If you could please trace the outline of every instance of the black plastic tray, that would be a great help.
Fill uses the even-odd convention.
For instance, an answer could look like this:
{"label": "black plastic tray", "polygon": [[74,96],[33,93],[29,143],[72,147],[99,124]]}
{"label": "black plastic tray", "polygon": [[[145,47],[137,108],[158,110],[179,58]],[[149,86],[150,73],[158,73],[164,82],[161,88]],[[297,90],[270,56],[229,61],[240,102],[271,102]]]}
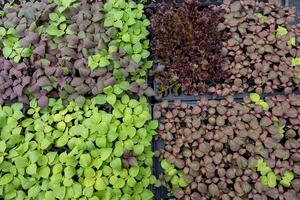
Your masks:
{"label": "black plastic tray", "polygon": [[[222,99],[225,97],[215,95],[211,93],[205,93],[197,96],[189,95],[182,94],[176,95],[172,92],[172,88],[169,88],[165,93],[168,95],[158,95],[159,93],[158,85],[156,81],[155,77],[152,76],[152,81],[148,83],[151,84],[154,90],[155,94],[155,100],[159,102],[163,100],[173,101],[174,99],[178,99],[186,101],[193,101],[199,99],[204,96],[208,97],[210,100],[210,98],[218,99]],[[286,6],[292,6],[296,7],[297,12],[296,16],[295,23],[300,23],[300,0],[281,0],[282,4]],[[220,4],[224,1],[222,0],[214,0],[210,1],[208,0],[203,3],[204,4],[198,5],[201,7],[205,7],[211,5],[215,5]],[[246,91],[242,93],[237,93],[233,94],[235,98],[242,98],[250,93],[252,93],[248,91]],[[145,6],[147,8],[154,8],[158,4],[156,3],[152,3]],[[274,95],[283,94],[283,92],[274,91],[268,95]],[[296,89],[296,92],[293,93],[299,94],[299,89]],[[155,69],[157,65],[157,64],[158,63],[154,64],[153,69]],[[178,3],[178,6],[180,6],[180,3]],[[264,95],[266,94],[262,94],[262,98]]]}
{"label": "black plastic tray", "polygon": [[286,6],[291,6],[296,7],[296,16],[295,23],[298,23],[299,25],[300,21],[300,17],[299,19],[300,15],[300,1],[298,0],[283,0],[283,4]]}
{"label": "black plastic tray", "polygon": [[[162,186],[161,186],[157,188],[153,187],[152,190],[154,194],[154,200],[168,200],[175,199],[174,197],[170,197],[168,196],[168,192],[166,188]],[[160,164],[160,162],[158,158],[154,157],[153,160],[153,174],[158,178],[161,173],[162,175],[164,170],[163,170]],[[153,151],[159,150],[164,148],[165,144],[163,140],[159,139],[157,140],[153,140],[152,147]],[[277,93],[272,93],[260,94],[261,98],[270,97],[280,95],[284,95],[284,93],[280,92],[275,92]],[[197,105],[197,101],[201,99],[200,98],[205,96],[204,94],[203,96],[199,97],[193,101],[188,101],[181,99],[182,102],[184,102],[193,107]],[[234,101],[241,103],[243,102],[243,97],[247,96],[250,94],[248,93],[243,93],[240,97],[236,97],[235,96]],[[151,110],[152,114],[156,107],[160,105],[160,103],[154,103],[156,104],[152,104]],[[216,100],[216,98],[211,98],[207,95],[208,100]],[[297,91],[293,93],[300,96],[300,91]],[[173,105],[173,101],[169,101],[169,106]],[[224,97],[218,97],[219,100],[226,98]]]}
{"label": "black plastic tray", "polygon": [[[176,198],[168,196],[168,192],[166,188],[163,186],[162,186],[155,188],[154,186],[152,189],[153,194],[154,192],[154,200],[167,200],[176,199]],[[153,159],[153,174],[157,177],[155,178],[159,178],[159,175],[163,174],[163,170],[160,164],[159,158],[155,157]],[[153,151],[159,150],[164,148],[165,144],[163,140],[153,140],[152,147]],[[189,105],[194,106],[196,105],[196,101],[184,101]],[[155,103],[157,104],[152,104],[151,111],[153,117],[153,111],[155,107],[160,105],[160,103]],[[168,104],[170,105],[174,104],[172,103]]]}

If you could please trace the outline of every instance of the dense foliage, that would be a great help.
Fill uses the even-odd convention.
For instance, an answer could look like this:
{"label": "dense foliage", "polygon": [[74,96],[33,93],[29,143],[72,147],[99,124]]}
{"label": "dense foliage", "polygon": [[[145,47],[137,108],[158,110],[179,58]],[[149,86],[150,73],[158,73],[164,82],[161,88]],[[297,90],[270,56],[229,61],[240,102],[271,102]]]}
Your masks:
{"label": "dense foliage", "polygon": [[249,92],[266,93],[280,90],[289,93],[299,88],[300,80],[300,57],[299,42],[300,28],[294,24],[295,10],[289,7],[284,7],[277,0],[263,1],[237,1],[225,0],[222,5],[200,11],[196,8],[200,1],[188,1],[181,7],[177,8],[159,5],[151,17],[151,28],[154,37],[151,46],[154,56],[154,60],[158,63],[155,80],[158,87],[158,91],[166,95],[171,91],[175,94],[197,95],[204,92],[208,92],[219,95],[227,95],[231,93]]}
{"label": "dense foliage", "polygon": [[32,100],[26,110],[21,103],[0,107],[0,129],[1,133],[0,150],[0,196],[5,199],[23,199],[27,198],[47,200],[53,199],[122,199],[126,200],[137,199],[152,199],[153,193],[147,189],[149,184],[153,184],[156,180],[152,173],[152,160],[151,141],[157,127],[157,121],[152,121],[147,102],[145,97],[138,100],[131,99],[126,95],[120,100],[114,100],[111,113],[105,106],[107,101],[112,103],[108,96],[102,95],[89,100],[83,100],[76,102],[72,101],[64,107],[61,100],[49,99],[49,108],[43,109],[38,106],[36,101]]}
{"label": "dense foliage", "polygon": [[[223,100],[207,100],[203,98],[195,104],[190,104],[176,100],[172,104],[164,101],[154,107],[154,118],[159,119],[158,138],[165,142],[165,148],[156,152],[162,161],[161,165],[166,171],[162,180],[170,181],[165,183],[171,190],[172,194],[178,199],[210,199],[214,198],[223,199],[299,199],[300,195],[300,130],[299,126],[300,114],[300,97],[295,95],[267,97],[264,101],[258,94],[253,93],[250,97],[245,97],[243,102],[236,101],[230,96]],[[180,179],[173,180],[173,175],[182,171],[189,186],[185,186]],[[175,171],[171,172],[173,164]]]}
{"label": "dense foliage", "polygon": [[232,92],[254,91],[258,93],[269,93],[274,91],[283,90],[287,93],[291,92],[295,89],[299,88],[300,78],[299,80],[300,64],[295,62],[300,56],[299,44],[300,40],[299,35],[300,31],[299,27],[293,24],[295,16],[295,9],[282,6],[280,2],[275,0],[271,0],[266,2],[246,1],[242,2],[238,1],[232,3],[228,0],[221,6],[224,11],[224,23],[219,23],[219,31],[229,32],[229,38],[224,41],[223,53],[226,58],[230,60],[230,64],[226,67],[230,72],[230,77],[226,80],[226,84],[220,85],[210,88],[211,92],[226,95]]}
{"label": "dense foliage", "polygon": [[[81,95],[89,96],[101,93],[105,87],[114,85],[122,90],[128,90],[139,95],[152,95],[153,91],[146,85],[145,80],[147,69],[151,68],[152,62],[145,60],[149,55],[147,50],[149,42],[146,38],[148,32],[145,28],[150,24],[143,13],[143,5],[132,2],[128,3],[123,0],[109,0],[104,4],[101,0],[90,4],[86,0],[76,1],[49,1],[43,0],[24,3],[20,5],[7,3],[0,15],[0,44],[2,48],[0,60],[0,103],[15,101],[27,103],[34,97],[43,100],[39,102],[41,106],[46,106],[49,97],[59,97],[65,100],[72,100]],[[118,27],[112,26],[108,22],[114,13],[118,13]],[[126,16],[125,12],[131,13],[131,19]],[[130,43],[119,41],[121,37]],[[133,48],[134,54],[129,49],[128,45]],[[122,36],[127,29],[127,37]],[[105,59],[99,55],[105,54]],[[94,64],[99,62],[99,66]]]}
{"label": "dense foliage", "polygon": [[223,39],[222,33],[218,32],[217,27],[221,20],[220,9],[214,7],[206,8],[199,12],[198,7],[201,1],[184,1],[183,6],[178,8],[174,6],[159,4],[157,9],[155,9],[154,13],[151,17],[151,29],[153,33],[153,39],[151,42],[151,48],[155,61],[159,63],[157,67],[157,82],[160,92],[164,92],[169,88],[173,88],[175,93],[179,88],[184,93],[192,95],[207,91],[208,86],[207,82],[212,81],[219,81],[226,77],[226,72],[223,68],[224,60],[221,54],[221,42]]}

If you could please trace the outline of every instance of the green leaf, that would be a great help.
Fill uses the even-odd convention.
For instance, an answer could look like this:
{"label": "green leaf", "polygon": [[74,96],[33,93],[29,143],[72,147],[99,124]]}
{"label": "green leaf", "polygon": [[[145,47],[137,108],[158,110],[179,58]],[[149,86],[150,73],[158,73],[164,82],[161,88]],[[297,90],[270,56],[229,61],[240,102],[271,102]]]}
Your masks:
{"label": "green leaf", "polygon": [[134,187],[137,183],[137,182],[133,177],[129,177],[131,178],[128,178],[127,183],[128,186],[130,187]]}
{"label": "green leaf", "polygon": [[134,166],[129,169],[129,173],[131,177],[136,177],[139,173],[139,166]]}
{"label": "green leaf", "polygon": [[281,180],[280,183],[282,186],[287,187],[287,188],[291,186],[291,183],[289,181],[285,180]]}
{"label": "green leaf", "polygon": [[269,172],[267,176],[268,180],[268,186],[272,188],[275,188],[276,184],[277,186],[276,180],[276,176],[274,172]]}
{"label": "green leaf", "polygon": [[63,34],[64,32],[61,30],[59,30],[56,24],[51,24],[47,27],[46,31],[49,35],[54,36],[59,36]]}
{"label": "green leaf", "polygon": [[74,192],[74,194],[73,198],[75,199],[76,197],[76,199],[80,197],[82,194],[82,188],[80,184],[78,183],[74,183],[72,187]]}
{"label": "green leaf", "polygon": [[130,42],[130,35],[127,33],[126,33],[122,36],[122,40],[125,42]]}
{"label": "green leaf", "polygon": [[21,61],[21,56],[18,55],[14,57],[14,62],[19,63],[20,59]]}
{"label": "green leaf", "polygon": [[161,163],[161,167],[166,171],[168,171],[173,168],[172,167],[167,161],[168,160],[162,160]]}
{"label": "green leaf", "polygon": [[116,102],[116,95],[114,94],[108,94],[106,99],[107,101],[110,105],[114,105]]}
{"label": "green leaf", "polygon": [[107,187],[106,183],[104,181],[101,177],[99,177],[96,179],[95,186],[94,184],[95,189],[99,191],[100,190],[105,190]]}
{"label": "green leaf", "polygon": [[76,2],[76,0],[62,0],[61,2],[64,7],[66,8],[70,6],[73,2]]}
{"label": "green leaf", "polygon": [[50,141],[46,138],[44,138],[41,143],[41,149],[44,150],[46,149],[52,144],[51,141]]}
{"label": "green leaf", "polygon": [[281,181],[280,180],[280,184],[284,186],[285,187],[290,187],[291,183],[294,178],[294,174],[293,173],[289,171],[285,171]]}
{"label": "green leaf", "polygon": [[2,37],[6,35],[6,29],[4,27],[0,27],[0,37]]}
{"label": "green leaf", "polygon": [[117,20],[116,23],[115,21],[113,25],[118,28],[121,29],[123,28],[123,22],[121,20]]}
{"label": "green leaf", "polygon": [[127,104],[129,103],[130,99],[128,95],[123,95],[121,99],[122,104],[126,105]]}
{"label": "green leaf", "polygon": [[257,104],[262,106],[265,111],[269,110],[269,106],[266,102],[262,101],[258,101],[260,102],[257,102]]}
{"label": "green leaf", "polygon": [[48,179],[50,172],[50,168],[47,166],[45,167],[40,168],[39,172],[39,176],[44,177],[42,178]]}
{"label": "green leaf", "polygon": [[80,158],[80,159],[79,163],[81,167],[88,167],[91,163],[92,160],[90,155],[88,154],[82,154]]}
{"label": "green leaf", "polygon": [[150,56],[150,52],[146,50],[143,50],[141,54],[142,58],[144,58],[144,59]]}
{"label": "green leaf", "polygon": [[300,57],[295,57],[297,58],[293,58],[292,61],[291,66],[300,66]]}
{"label": "green leaf", "polygon": [[120,178],[115,182],[117,183],[113,184],[113,187],[116,188],[123,188],[125,184],[125,180],[121,178]]}
{"label": "green leaf", "polygon": [[102,148],[100,149],[99,150],[101,159],[104,161],[108,159],[112,152],[112,148]]}
{"label": "green leaf", "polygon": [[137,63],[139,63],[141,60],[142,56],[139,54],[133,54],[132,57],[133,61]]}
{"label": "green leaf", "polygon": [[139,42],[137,42],[137,43],[133,45],[133,49],[134,53],[138,54],[139,53],[143,50],[142,44]]}
{"label": "green leaf", "polygon": [[6,58],[8,58],[11,54],[13,50],[11,47],[6,47],[6,46],[2,49],[3,53],[3,56]]}
{"label": "green leaf", "polygon": [[109,51],[109,54],[116,52],[117,52],[118,48],[117,46],[111,45],[109,47],[108,53]]}
{"label": "green leaf", "polygon": [[101,67],[105,67],[109,65],[110,63],[110,62],[107,57],[101,57],[99,62],[99,66]]}
{"label": "green leaf", "polygon": [[263,20],[267,20],[268,18],[269,17],[262,15],[264,14],[258,13],[256,13],[256,17],[259,19]]}
{"label": "green leaf", "polygon": [[131,44],[127,44],[123,46],[123,50],[124,49],[126,53],[131,54],[133,53],[133,49]]}
{"label": "green leaf", "polygon": [[28,159],[25,157],[18,157],[16,158],[15,159],[15,163],[16,167],[20,169],[20,168],[24,168],[28,166],[29,164]]}
{"label": "green leaf", "polygon": [[29,189],[28,192],[28,198],[31,199],[31,196],[34,200],[36,196],[40,193],[41,189],[39,185],[35,185]]}
{"label": "green leaf", "polygon": [[124,12],[125,11],[115,11],[114,10],[113,15],[116,21],[117,20],[121,20],[123,16]]}
{"label": "green leaf", "polygon": [[72,178],[76,173],[76,169],[72,166],[67,166],[64,170],[64,174],[66,178]]}
{"label": "green leaf", "polygon": [[296,38],[295,37],[291,37],[288,41],[287,44],[291,46],[296,46]]}
{"label": "green leaf", "polygon": [[57,13],[50,13],[49,16],[50,20],[55,21],[53,22],[58,21],[59,21],[59,17]]}
{"label": "green leaf", "polygon": [[280,36],[283,36],[287,34],[288,32],[286,28],[281,26],[279,26],[276,31],[276,34]]}
{"label": "green leaf", "polygon": [[6,144],[5,141],[1,140],[3,141],[0,141],[0,153],[4,153],[6,148]]}
{"label": "green leaf", "polygon": [[30,57],[32,54],[32,50],[29,48],[24,48],[22,51],[21,56],[24,57]]}
{"label": "green leaf", "polygon": [[290,171],[285,171],[284,174],[284,179],[289,180],[290,180],[290,181],[294,179],[294,174]]}
{"label": "green leaf", "polygon": [[250,97],[251,101],[255,102],[255,103],[259,101],[260,100],[260,96],[258,94],[254,93],[250,93]]}
{"label": "green leaf", "polygon": [[57,128],[58,130],[63,132],[65,130],[66,126],[65,122],[61,121],[57,124]]}
{"label": "green leaf", "polygon": [[120,158],[116,158],[114,159],[110,162],[110,166],[111,166],[113,170],[119,170],[117,171],[121,170],[122,162],[121,164],[121,159]]}
{"label": "green leaf", "polygon": [[88,66],[93,70],[97,68],[98,66],[98,62],[96,62],[93,58],[93,56],[89,56],[88,59]]}
{"label": "green leaf", "polygon": [[65,121],[67,123],[72,121],[73,119],[72,115],[68,114],[66,115],[65,116],[64,122]]}
{"label": "green leaf", "polygon": [[133,149],[135,154],[138,155],[142,154],[144,150],[144,146],[142,144],[138,144],[134,146]]}
{"label": "green leaf", "polygon": [[10,173],[8,174],[3,175],[0,179],[0,186],[5,185],[6,185],[12,181],[14,177],[14,175]]}
{"label": "green leaf", "polygon": [[186,181],[184,177],[181,176],[179,179],[178,183],[180,187],[187,187],[188,186],[188,182]]}
{"label": "green leaf", "polygon": [[261,176],[260,178],[260,182],[264,185],[268,186],[268,180],[267,176]]}
{"label": "green leaf", "polygon": [[152,130],[153,130],[157,129],[158,125],[158,120],[151,120],[149,123],[148,128]]}
{"label": "green leaf", "polygon": [[114,18],[112,17],[105,17],[104,24],[105,27],[109,27],[114,25]]}

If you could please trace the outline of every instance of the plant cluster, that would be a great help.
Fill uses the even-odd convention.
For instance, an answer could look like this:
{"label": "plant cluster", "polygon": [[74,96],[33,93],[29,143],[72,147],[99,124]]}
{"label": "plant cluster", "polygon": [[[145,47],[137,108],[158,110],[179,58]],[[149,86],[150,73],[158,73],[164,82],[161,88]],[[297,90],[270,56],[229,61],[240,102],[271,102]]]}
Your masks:
{"label": "plant cluster", "polygon": [[[300,115],[300,97],[295,95],[277,96],[262,98],[253,94],[244,98],[242,102],[234,100],[231,95],[221,100],[209,100],[202,98],[196,104],[191,104],[177,100],[171,103],[164,101],[158,105],[154,106],[153,117],[159,120],[160,124],[157,130],[158,134],[156,139],[164,140],[165,148],[155,151],[156,156],[163,160],[162,167],[166,169],[164,161],[175,167],[175,171],[183,171],[188,186],[173,187],[171,180],[168,176],[171,170],[167,170],[160,178],[168,186],[171,193],[178,199],[255,199],[299,199],[300,195],[300,129],[299,125]],[[268,110],[262,105],[256,102],[265,102],[268,106]]]}
{"label": "plant cluster", "polygon": [[282,6],[279,1],[273,0],[265,2],[261,1],[241,1],[232,2],[228,0],[221,6],[224,11],[224,22],[219,24],[219,31],[228,32],[229,38],[223,42],[223,47],[222,51],[224,56],[231,62],[226,68],[230,71],[230,75],[223,85],[217,85],[209,89],[210,92],[214,92],[225,95],[234,92],[254,91],[257,93],[268,93],[280,90],[289,93],[299,87],[299,77],[300,65],[295,62],[300,55],[298,43],[299,43],[299,27],[293,25],[295,14],[295,10],[291,8]]}
{"label": "plant cluster", "polygon": [[[146,188],[157,180],[152,174],[152,157],[151,144],[152,138],[158,125],[157,121],[151,120],[151,116],[146,98],[142,97],[138,100],[131,99],[126,95],[120,100],[111,101],[109,95],[100,95],[88,100],[80,98],[64,106],[61,99],[57,100],[50,99],[48,108],[44,109],[38,106],[36,100],[32,100],[28,108],[23,108],[23,103],[16,103],[10,106],[0,106],[0,128],[1,132],[0,151],[0,196],[5,199],[23,199],[27,198],[51,200],[58,199],[104,199],[108,200],[113,199],[152,199],[153,195],[151,191]],[[112,104],[111,112],[104,106],[108,103]],[[130,154],[129,164],[125,164],[128,160],[128,154]]]}
{"label": "plant cluster", "polygon": [[295,9],[283,6],[277,0],[261,1],[239,1],[225,0],[222,5],[211,9],[207,8],[202,12],[195,9],[198,1],[187,1],[182,8],[169,8],[160,4],[151,18],[151,29],[154,35],[151,47],[154,55],[154,59],[158,64],[155,75],[155,80],[162,95],[166,95],[170,91],[175,94],[196,95],[205,92],[226,96],[231,93],[251,92],[262,93],[269,93],[280,90],[289,93],[299,88],[300,76],[300,63],[299,36],[300,31],[299,26],[294,25]]}
{"label": "plant cluster", "polygon": [[[79,96],[90,96],[102,93],[104,89],[109,86],[120,88],[133,94],[153,96],[153,90],[147,86],[145,79],[148,69],[152,67],[152,62],[146,60],[149,54],[147,50],[149,41],[145,38],[148,34],[146,27],[150,24],[143,13],[143,5],[132,2],[127,3],[123,0],[110,0],[105,3],[101,1],[90,3],[85,0],[79,1],[70,0],[70,1],[55,0],[54,2],[48,1],[33,1],[24,3],[20,5],[8,4],[4,7],[0,21],[0,44],[4,45],[2,51],[3,57],[0,57],[0,104],[13,101],[18,101],[28,104],[31,98],[41,99],[58,98],[68,101],[73,100]],[[116,12],[122,27],[112,26],[107,22]],[[102,58],[103,52],[108,54],[107,60]],[[94,66],[94,62],[99,61],[100,67]],[[128,51],[129,46],[133,48],[133,52]],[[46,107],[47,103],[39,105]],[[120,37],[126,40],[121,42]],[[127,11],[131,16],[126,15]]]}
{"label": "plant cluster", "polygon": [[151,16],[151,30],[153,33],[153,40],[151,40],[151,48],[155,61],[159,63],[156,69],[156,81],[159,87],[159,92],[165,92],[171,87],[175,93],[180,92],[191,95],[195,95],[207,91],[210,81],[220,81],[226,77],[226,70],[222,67],[225,62],[221,54],[222,42],[224,39],[223,34],[217,30],[218,25],[221,21],[220,9],[216,7],[210,7],[203,10],[199,11],[198,7],[201,1],[183,1],[183,7],[176,8],[175,5],[169,5],[159,4],[155,12]]}

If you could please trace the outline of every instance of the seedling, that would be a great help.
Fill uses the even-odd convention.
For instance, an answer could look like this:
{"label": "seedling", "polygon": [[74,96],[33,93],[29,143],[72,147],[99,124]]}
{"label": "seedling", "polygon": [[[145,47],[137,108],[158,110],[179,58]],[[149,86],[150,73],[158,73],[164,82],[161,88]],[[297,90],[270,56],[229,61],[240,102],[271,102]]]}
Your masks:
{"label": "seedling", "polygon": [[278,130],[279,133],[282,139],[284,137],[285,129],[284,131],[285,126],[281,125],[280,122],[276,121],[275,120],[274,124]]}
{"label": "seedling", "polygon": [[283,36],[287,34],[288,32],[286,28],[281,26],[279,26],[276,30],[276,35],[281,36]]}
{"label": "seedling", "polygon": [[276,187],[277,183],[276,180],[276,176],[274,172],[273,173],[271,169],[268,165],[267,167],[267,163],[262,158],[257,161],[257,169],[260,173],[262,176],[260,178],[261,183],[268,186],[268,187],[272,188]]}
{"label": "seedling", "polygon": [[264,100],[260,98],[259,94],[255,93],[250,93],[250,97],[251,101],[255,103],[257,105],[259,105],[263,107],[263,109],[267,111],[268,109],[269,111],[269,106]]}
{"label": "seedling", "polygon": [[57,7],[58,12],[62,13],[63,12],[68,8],[73,5],[76,1],[77,0],[53,0],[54,3],[58,5],[58,9]]}
{"label": "seedling", "polygon": [[13,28],[9,28],[7,31],[4,27],[0,27],[0,39],[2,43],[4,46],[2,50],[3,56],[8,59],[13,59],[18,64],[22,57],[30,57],[32,53],[32,50],[29,48],[22,48],[20,44],[19,38],[15,29]]}
{"label": "seedling", "polygon": [[294,179],[294,175],[293,173],[289,171],[285,171],[284,174],[284,175],[281,180],[280,183],[282,185],[285,187],[290,187],[291,185],[292,180]]}
{"label": "seedling", "polygon": [[104,7],[105,14],[104,27],[114,27],[119,30],[118,34],[115,36],[114,40],[120,41],[119,48],[125,49],[126,53],[131,55],[133,60],[138,64],[142,59],[146,59],[150,54],[147,49],[149,46],[149,42],[147,39],[149,32],[146,27],[150,25],[150,21],[144,17],[143,12],[143,4],[137,4],[132,1],[127,3],[123,0],[108,0]]}
{"label": "seedling", "polygon": [[256,13],[256,17],[259,19],[264,21],[268,19],[268,17],[260,13]]}
{"label": "seedling", "polygon": [[293,58],[291,64],[291,66],[300,66],[300,57],[295,57],[297,58]]}
{"label": "seedling", "polygon": [[49,17],[51,21],[50,23],[51,23],[47,28],[47,33],[52,36],[59,37],[65,34],[65,31],[67,27],[66,20],[66,18],[59,12],[54,12],[49,14]]}
{"label": "seedling", "polygon": [[181,187],[186,187],[188,184],[184,177],[183,172],[182,170],[178,170],[174,168],[176,167],[172,165],[166,160],[162,160],[161,163],[161,165],[165,172],[166,176],[166,182],[170,181],[172,185],[171,188],[168,188],[172,191],[174,191],[174,189]]}
{"label": "seedling", "polygon": [[288,41],[287,44],[291,46],[296,46],[296,38],[295,37],[291,37]]}

